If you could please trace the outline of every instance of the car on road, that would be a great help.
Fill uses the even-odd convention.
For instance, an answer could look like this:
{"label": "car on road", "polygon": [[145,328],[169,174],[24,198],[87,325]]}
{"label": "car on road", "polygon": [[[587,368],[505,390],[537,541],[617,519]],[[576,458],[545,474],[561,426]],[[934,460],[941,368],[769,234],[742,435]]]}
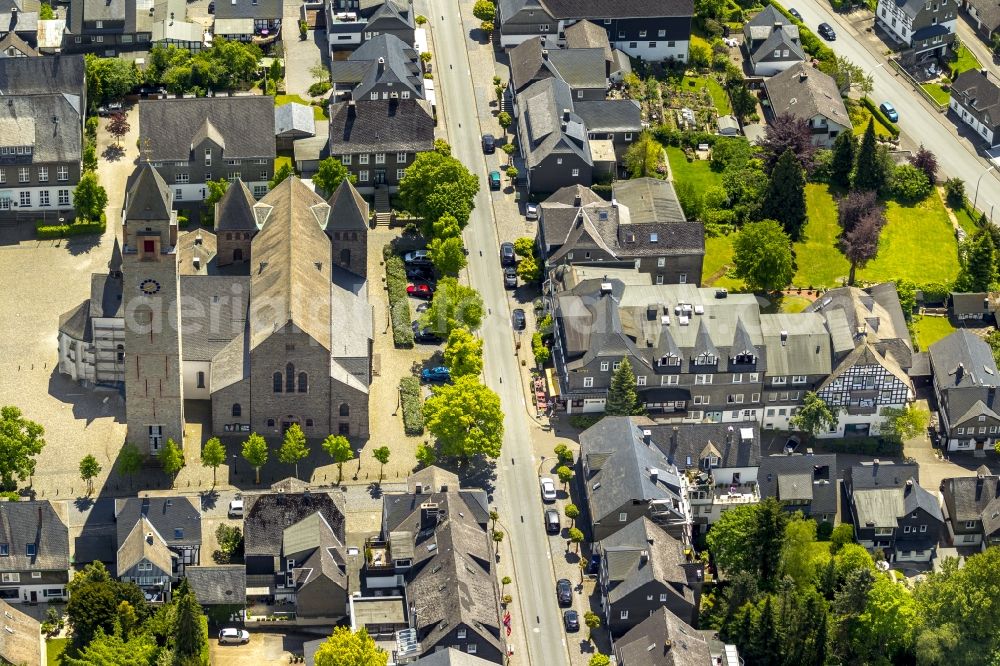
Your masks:
{"label": "car on road", "polygon": [[564,626],[567,632],[578,632],[580,627],[579,620],[579,616],[576,610],[569,609],[563,612],[563,620]]}
{"label": "car on road", "polygon": [[407,287],[407,294],[411,297],[430,300],[429,299],[433,298],[434,291],[430,284],[409,284]]}
{"label": "car on road", "polygon": [[537,204],[531,203],[527,203],[525,207],[525,218],[528,220],[538,220],[538,208]]}
{"label": "car on road", "polygon": [[517,275],[516,270],[513,266],[504,267],[504,286],[508,289],[513,289],[517,287]]}
{"label": "car on road", "polygon": [[243,629],[233,628],[223,628],[219,634],[219,644],[238,645],[248,643],[250,640],[250,636],[249,632]]}
{"label": "car on road", "polygon": [[491,134],[484,134],[482,137],[482,146],[484,154],[491,154],[495,153],[496,148],[496,144],[495,137]]}
{"label": "car on road", "polygon": [[885,101],[880,104],[879,108],[882,112],[890,121],[894,122],[898,122],[898,113],[892,104],[887,101]]}
{"label": "car on road", "polygon": [[836,41],[836,34],[832,27],[824,22],[819,24],[817,31],[822,37],[828,41]]}
{"label": "car on road", "polygon": [[489,172],[488,178],[489,186],[491,190],[501,190],[501,179],[499,171],[494,170]]}
{"label": "car on road", "polygon": [[540,479],[541,495],[544,502],[553,502],[557,499],[556,488],[553,479],[549,477],[543,477]]}
{"label": "car on road", "polygon": [[451,379],[449,367],[441,366],[437,366],[430,368],[426,368],[421,371],[421,380],[425,382],[447,382]]}
{"label": "car on road", "polygon": [[511,266],[516,264],[516,256],[513,243],[509,242],[503,242],[500,246],[500,260],[502,266]]}
{"label": "car on road", "polygon": [[800,21],[802,21],[803,20],[801,15],[796,8],[789,8],[787,11],[791,16]]}
{"label": "car on road", "polygon": [[422,327],[419,321],[413,321],[412,326],[414,341],[419,343],[432,344],[437,344],[442,342],[442,338],[430,327]]}
{"label": "car on road", "polygon": [[431,261],[427,250],[417,250],[406,253],[403,258],[406,264],[423,265],[430,265]]}
{"label": "car on road", "polygon": [[558,511],[554,509],[546,509],[544,516],[544,521],[547,532],[551,534],[558,534],[561,530],[561,524]]}
{"label": "car on road", "polygon": [[524,310],[520,308],[517,308],[512,311],[512,325],[515,330],[520,331],[526,329],[526,318]]}
{"label": "car on road", "polygon": [[572,585],[568,579],[559,579],[556,585],[558,602],[560,606],[569,606],[572,602]]}
{"label": "car on road", "polygon": [[244,502],[242,496],[238,495],[229,503],[228,514],[227,514],[229,518],[240,518],[244,516]]}

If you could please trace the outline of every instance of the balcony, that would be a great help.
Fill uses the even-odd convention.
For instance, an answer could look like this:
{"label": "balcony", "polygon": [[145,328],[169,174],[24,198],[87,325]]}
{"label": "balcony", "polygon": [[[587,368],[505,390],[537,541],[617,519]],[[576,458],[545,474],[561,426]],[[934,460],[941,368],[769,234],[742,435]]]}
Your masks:
{"label": "balcony", "polygon": [[698,505],[721,504],[725,505],[748,504],[760,502],[759,490],[756,482],[729,484],[713,484],[711,477],[707,481],[703,480],[689,483],[687,487],[688,497],[692,505]]}
{"label": "balcony", "polygon": [[394,568],[389,542],[374,537],[370,537],[366,540],[365,549],[366,568],[370,570],[385,570]]}

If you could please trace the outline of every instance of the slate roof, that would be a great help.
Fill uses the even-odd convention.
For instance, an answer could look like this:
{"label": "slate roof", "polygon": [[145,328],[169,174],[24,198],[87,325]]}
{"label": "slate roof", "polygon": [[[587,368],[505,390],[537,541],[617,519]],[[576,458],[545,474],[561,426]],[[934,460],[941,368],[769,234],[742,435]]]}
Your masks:
{"label": "slate roof", "polygon": [[36,57],[41,54],[28,44],[13,31],[9,31],[0,41],[0,52],[5,52],[12,47],[18,52],[22,54],[26,57]]}
{"label": "slate roof", "polygon": [[486,666],[494,663],[451,647],[432,652],[412,663],[412,666]]}
{"label": "slate roof", "polygon": [[851,467],[848,472],[852,486],[851,497],[859,528],[867,526],[886,527],[896,527],[898,519],[921,508],[939,521],[943,521],[943,516],[936,496],[925,490],[918,483],[918,466],[909,464],[862,464]]}
{"label": "slate roof", "polygon": [[782,14],[772,5],[768,4],[755,16],[744,24],[744,34],[754,41],[767,39],[774,30],[774,26],[779,25],[790,34],[798,39],[798,27],[788,18]]}
{"label": "slate roof", "polygon": [[[68,528],[48,501],[7,502],[0,502],[0,543],[9,544],[9,557],[0,558],[0,570],[11,572],[30,570],[43,570],[64,571],[69,569],[70,562]],[[26,544],[34,544],[36,548],[36,556],[27,556],[26,551]]]}
{"label": "slate roof", "polygon": [[[79,95],[57,94],[16,94],[5,97],[4,103],[0,105],[0,133],[6,145],[33,146],[32,163],[60,162],[80,162],[82,153],[82,100]],[[8,60],[38,60],[34,58],[0,58],[0,62]]]}
{"label": "slate roof", "polygon": [[793,65],[786,70],[766,80],[764,84],[774,114],[779,115],[787,113],[797,118],[809,120],[819,114],[846,128],[852,128],[852,124],[839,91],[832,77],[801,62]]}
{"label": "slate roof", "polygon": [[[696,572],[699,567],[689,567],[684,553],[685,545],[670,535],[646,516],[622,527],[599,542],[599,550],[608,572],[608,598],[611,604],[617,603],[648,583],[657,582],[664,584],[673,592],[691,604],[696,603],[696,596],[690,585],[699,583]],[[643,562],[643,552],[649,554]]]}
{"label": "slate roof", "polygon": [[301,589],[324,578],[346,591],[348,587],[348,580],[345,562],[342,551],[343,545],[334,532],[333,528],[320,512],[315,512],[286,528],[283,533],[282,554],[287,557],[293,554],[309,553],[308,557],[292,571],[297,588]]}
{"label": "slate roof", "polygon": [[[802,61],[806,59],[806,55],[800,43],[797,26],[790,24],[772,30],[751,54],[751,60],[755,63],[770,61]],[[779,56],[774,54],[780,52]]]}
{"label": "slate roof", "polygon": [[965,293],[951,292],[950,297],[951,312],[955,316],[968,315],[972,314],[989,315],[993,314],[997,309],[999,293],[995,292],[985,292]]}
{"label": "slate roof", "polygon": [[358,84],[351,95],[357,100],[367,99],[372,89],[378,85],[389,85],[400,90],[409,90],[415,98],[424,98],[423,74],[418,53],[395,35],[381,34],[366,41],[353,52],[346,61],[333,61],[330,66],[332,81],[337,82]]}
{"label": "slate roof", "polygon": [[981,466],[977,471],[977,476],[947,478],[942,481],[942,496],[948,509],[948,515],[954,523],[962,523],[981,519],[982,515],[989,505],[1000,497],[1000,477],[991,473],[987,467]]}
{"label": "slate roof", "polygon": [[[179,275],[184,276],[194,276],[215,275],[214,259],[217,255],[217,235],[210,231],[199,229],[180,233],[177,241],[176,252],[178,257]],[[249,278],[242,276],[244,283]]]}
{"label": "slate roof", "polygon": [[[646,177],[617,181],[613,184],[612,195],[617,202],[628,209],[628,223],[634,224],[663,223],[685,223],[686,219],[678,199],[672,182],[654,178]],[[693,235],[689,240],[690,247],[704,248],[703,231],[700,224],[688,232]]]}
{"label": "slate roof", "polygon": [[200,545],[202,540],[201,513],[188,497],[176,496],[170,497],[128,498],[115,500],[116,527],[119,547],[124,543],[128,535],[141,518],[146,518],[163,538],[168,546],[174,547],[192,545]]}
{"label": "slate roof", "polygon": [[45,661],[42,655],[41,625],[39,621],[5,601],[0,600],[0,611],[3,615],[4,630],[0,634],[0,660],[6,663],[19,665],[40,664]]}
{"label": "slate roof", "polygon": [[122,316],[122,279],[108,274],[100,274],[96,273],[91,276],[90,318],[117,318]]}
{"label": "slate roof", "polygon": [[[602,18],[632,18],[689,17],[694,15],[694,0],[622,0],[602,7],[599,13]],[[589,19],[594,17],[595,10],[592,0],[541,0],[553,17],[560,19]]]}
{"label": "slate roof", "polygon": [[260,555],[280,555],[283,535],[285,528],[298,522],[312,513],[320,512],[333,530],[335,536],[342,544],[344,539],[344,516],[342,507],[343,499],[340,493],[334,494],[322,492],[284,493],[266,492],[265,493],[244,495],[245,512],[244,527],[244,536],[245,554],[249,556]]}
{"label": "slate roof", "polygon": [[1000,25],[1000,4],[992,0],[969,0],[968,4],[976,10],[976,18],[987,27],[990,32],[996,30]]}
{"label": "slate roof", "polygon": [[278,138],[285,135],[294,137],[305,136],[313,136],[315,132],[315,119],[312,106],[292,102],[274,108],[275,133]]}
{"label": "slate roof", "polygon": [[[268,96],[240,96],[155,100],[142,100],[139,104],[139,121],[141,139],[148,148],[150,161],[186,161],[202,158],[192,154],[196,143],[203,138],[209,138],[222,146],[221,159],[275,158],[274,99]],[[221,8],[230,4],[224,0],[218,3]]]}
{"label": "slate roof", "polygon": [[43,58],[0,58],[0,91],[4,96],[55,93],[79,96],[84,95],[85,70],[83,55],[49,55]]}
{"label": "slate roof", "polygon": [[246,600],[246,571],[244,565],[222,565],[218,566],[185,566],[185,576],[200,605],[244,605]]}
{"label": "slate roof", "polygon": [[919,467],[915,464],[905,464],[886,462],[880,462],[879,464],[869,463],[861,463],[848,469],[847,474],[853,487],[853,491],[882,488],[900,488],[904,486],[906,481],[911,478],[919,479]]}
{"label": "slate roof", "polygon": [[[706,449],[713,446],[720,460],[718,467],[757,467],[761,459],[759,422],[705,423],[661,424],[643,417],[605,417],[631,419],[632,424],[640,430],[649,430],[653,442],[666,458],[668,463],[679,468],[698,468],[702,458],[706,457]],[[686,462],[690,457],[691,463]]]}
{"label": "slate roof", "polygon": [[510,50],[511,76],[514,90],[519,93],[532,82],[553,76],[561,78],[573,89],[604,89],[607,85],[607,62],[604,49],[600,47],[556,49],[544,48],[540,37],[532,37]]}
{"label": "slate roof", "polygon": [[119,535],[116,563],[118,574],[122,575],[144,560],[149,562],[162,572],[169,575],[173,569],[172,565],[173,555],[164,537],[146,517],[141,517],[126,529],[124,537],[121,536],[122,530],[122,523],[118,523]]}
{"label": "slate roof", "polygon": [[434,136],[434,120],[428,109],[424,100],[374,100],[362,99],[352,103],[344,102],[330,105],[330,155],[381,152],[419,152],[433,149]]}
{"label": "slate roof", "polygon": [[669,610],[664,605],[613,643],[619,666],[707,666],[711,664],[711,653],[708,643],[701,634]]}
{"label": "slate roof", "polygon": [[407,477],[407,488],[409,493],[415,493],[416,485],[420,485],[425,493],[434,492],[441,492],[446,488],[449,490],[458,490],[460,487],[459,477],[454,473],[443,469],[435,465],[422,468]]}
{"label": "slate roof", "polygon": [[844,287],[828,291],[806,308],[804,312],[815,312],[823,316],[830,334],[833,352],[838,359],[867,343],[903,371],[912,365],[912,346],[904,315],[893,283],[882,283],[864,290],[854,287]]}
{"label": "slate roof", "polygon": [[348,179],[344,179],[326,202],[332,208],[326,231],[360,231],[364,233],[368,232],[369,207],[366,201],[358,192]]}
{"label": "slate roof", "polygon": [[810,500],[811,514],[837,514],[838,486],[836,472],[836,454],[804,455],[767,455],[761,459],[757,475],[758,487],[761,498],[773,497],[781,501],[791,501],[798,504],[805,500]]}
{"label": "slate roof", "polygon": [[90,323],[90,301],[85,301],[77,306],[60,315],[58,327],[59,333],[67,335],[72,339],[88,342],[92,341],[92,333]]}
{"label": "slate roof", "polygon": [[574,108],[575,112],[580,116],[589,132],[626,132],[631,131],[637,134],[643,130],[641,115],[641,110],[637,100],[602,100],[576,101]]}
{"label": "slate roof", "polygon": [[588,48],[600,48],[604,55],[605,60],[610,63],[613,59],[613,53],[606,30],[592,21],[586,20],[581,20],[567,27],[564,31],[567,49]]}
{"label": "slate roof", "polygon": [[124,208],[124,214],[127,220],[165,220],[171,218],[173,194],[159,173],[149,162],[145,162],[136,168],[129,177],[129,181],[126,187],[126,198]]}
{"label": "slate roof", "polygon": [[235,338],[245,332],[251,285],[249,277],[237,275],[181,275],[180,280],[180,292],[185,300],[185,310],[182,320],[183,342],[183,357],[185,361],[210,361],[218,354]]}
{"label": "slate roof", "polygon": [[[550,156],[559,154],[576,155],[586,163],[593,164],[585,125],[580,117],[573,112],[574,105],[569,85],[558,78],[548,78],[532,84],[518,95],[519,114],[518,119],[518,131],[521,149],[525,154],[527,166],[533,168]],[[565,116],[565,110],[569,111],[567,120]]]}
{"label": "slate roof", "polygon": [[221,0],[217,3],[215,17],[217,19],[236,19],[240,18],[263,19],[281,19],[283,14],[282,0]]}
{"label": "slate roof", "polygon": [[222,198],[215,205],[215,231],[245,231],[256,232],[258,229],[253,212],[253,207],[256,201],[247,185],[240,179],[230,184]]}
{"label": "slate roof", "polygon": [[963,329],[953,333],[933,344],[928,349],[936,383],[943,389],[978,387],[1000,387],[1000,374],[989,346],[983,339],[967,330]]}

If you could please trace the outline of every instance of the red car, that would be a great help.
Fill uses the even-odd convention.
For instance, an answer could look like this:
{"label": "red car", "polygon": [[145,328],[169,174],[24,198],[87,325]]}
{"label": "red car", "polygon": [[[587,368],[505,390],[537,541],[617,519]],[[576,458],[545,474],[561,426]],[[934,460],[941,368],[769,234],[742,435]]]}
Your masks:
{"label": "red car", "polygon": [[431,299],[433,296],[433,290],[429,284],[409,284],[407,287],[407,293],[410,297],[425,299]]}

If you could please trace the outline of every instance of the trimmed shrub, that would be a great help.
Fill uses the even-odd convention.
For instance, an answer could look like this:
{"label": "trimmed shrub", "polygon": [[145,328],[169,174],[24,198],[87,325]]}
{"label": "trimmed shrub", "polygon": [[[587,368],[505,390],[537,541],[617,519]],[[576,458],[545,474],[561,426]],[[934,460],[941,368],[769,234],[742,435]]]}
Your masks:
{"label": "trimmed shrub", "polygon": [[420,383],[416,377],[405,377],[400,380],[401,405],[404,425],[404,432],[408,435],[418,436],[423,434],[424,430],[423,404],[420,392]]}
{"label": "trimmed shrub", "polygon": [[394,344],[398,347],[411,347],[413,343],[413,336],[409,303],[406,291],[407,281],[404,262],[401,257],[394,253],[391,245],[387,244],[383,249],[383,255],[385,262],[386,278]]}
{"label": "trimmed shrub", "polygon": [[102,213],[100,221],[95,222],[85,221],[75,222],[63,224],[47,225],[42,220],[36,221],[36,235],[38,239],[43,240],[63,238],[80,235],[95,234],[100,234],[104,232],[106,228],[106,216]]}
{"label": "trimmed shrub", "polygon": [[924,305],[933,304],[941,304],[946,303],[951,291],[951,286],[947,284],[932,282],[919,285],[918,288],[922,294],[922,302]]}
{"label": "trimmed shrub", "polygon": [[912,203],[922,201],[931,194],[933,187],[925,173],[915,166],[908,164],[903,164],[895,167],[890,182],[890,190],[895,197],[903,202]]}
{"label": "trimmed shrub", "polygon": [[890,121],[871,99],[867,97],[862,97],[860,101],[865,108],[874,116],[875,120],[889,131],[894,138],[898,138],[900,131],[896,125]]}
{"label": "trimmed shrub", "polygon": [[329,81],[319,81],[312,84],[308,89],[308,94],[313,97],[318,97],[323,95],[331,89],[332,85]]}

